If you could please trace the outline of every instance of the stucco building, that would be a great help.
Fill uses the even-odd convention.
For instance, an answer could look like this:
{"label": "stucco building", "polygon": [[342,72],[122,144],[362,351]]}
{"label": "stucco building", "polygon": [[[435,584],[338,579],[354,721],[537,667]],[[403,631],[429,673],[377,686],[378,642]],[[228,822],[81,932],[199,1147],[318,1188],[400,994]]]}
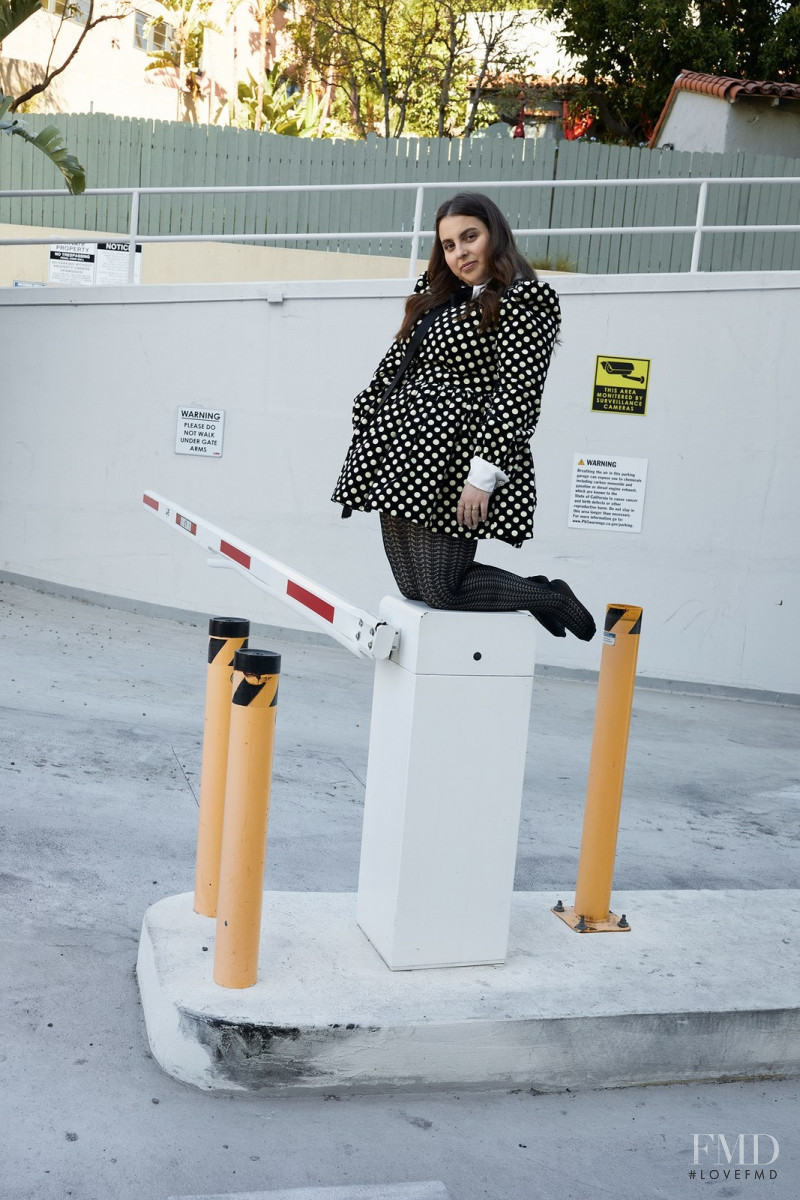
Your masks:
{"label": "stucco building", "polygon": [[[208,16],[220,30],[205,32],[202,66],[195,95],[179,85],[177,70],[147,70],[150,52],[167,49],[172,38],[168,12],[155,0],[135,0],[129,5],[110,0],[95,0],[94,15],[114,15],[87,33],[76,57],[34,102],[35,111],[62,112],[103,112],[123,116],[228,124],[237,80],[247,80],[248,71],[258,75],[259,61],[256,17],[251,0],[245,0],[231,13],[229,0],[214,0]],[[42,68],[52,54],[53,65],[63,62],[85,30],[89,9],[89,0],[45,0],[42,8],[5,39],[0,50],[0,92],[19,96],[42,77]],[[274,55],[276,38],[286,21],[283,7],[276,7],[267,59]]]}
{"label": "stucco building", "polygon": [[745,80],[683,70],[675,81],[649,143],[649,148],[673,148],[677,150],[725,153],[747,152],[800,158],[800,84]]}

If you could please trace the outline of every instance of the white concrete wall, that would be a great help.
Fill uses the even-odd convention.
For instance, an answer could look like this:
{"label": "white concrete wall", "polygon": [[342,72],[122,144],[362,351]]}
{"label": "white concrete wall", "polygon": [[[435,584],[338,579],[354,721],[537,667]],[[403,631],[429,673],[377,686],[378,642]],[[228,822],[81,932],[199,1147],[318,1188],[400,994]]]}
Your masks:
{"label": "white concrete wall", "polygon": [[723,152],[724,144],[729,105],[718,98],[700,94],[678,91],[675,96],[658,138],[658,146],[672,144],[678,151]]}
{"label": "white concrete wall", "polygon": [[[275,245],[265,246],[212,242],[162,242],[142,244],[142,284],[198,284],[278,280],[365,279],[408,278],[409,260],[371,254],[355,254],[316,250],[297,250]],[[0,287],[13,287],[15,280],[48,284],[51,246],[47,245],[20,245],[0,246]],[[0,239],[24,239],[33,237],[76,238],[91,242],[114,240],[120,231],[92,231],[49,227],[0,224]]]}
{"label": "white concrete wall", "polygon": [[784,103],[773,108],[767,101],[742,101],[729,106],[726,134],[723,150],[727,153],[749,153],[781,156],[792,159],[800,158],[800,105]]}
{"label": "white concrete wall", "polygon": [[[157,490],[369,608],[393,587],[374,514],[343,522],[328,497],[348,443],[350,398],[363,386],[399,322],[404,282],[303,282],[181,288],[0,290],[3,326],[0,569],[72,586],[182,608],[295,625],[293,615],[230,572],[210,571],[201,552],[148,515],[139,498],[144,487]],[[693,277],[558,277],[566,320],[545,393],[544,414],[534,442],[540,492],[537,538],[519,551],[488,542],[483,557],[521,572],[566,577],[600,619],[608,602],[640,603],[645,611],[639,665],[641,675],[800,694],[800,620],[797,526],[798,501],[800,273]],[[650,460],[642,533],[568,529],[567,520],[573,454],[624,455]],[[590,400],[597,354],[652,359],[646,416],[593,413]],[[199,460],[174,454],[177,407],[189,401],[226,408],[225,452],[220,460]],[[601,646],[541,634],[539,661],[566,667],[597,668]]]}
{"label": "white concrete wall", "polygon": [[658,145],[672,144],[677,151],[720,153],[751,153],[800,158],[800,106],[784,103],[772,108],[767,101],[743,100],[733,104],[717,97],[678,90],[659,136]]}

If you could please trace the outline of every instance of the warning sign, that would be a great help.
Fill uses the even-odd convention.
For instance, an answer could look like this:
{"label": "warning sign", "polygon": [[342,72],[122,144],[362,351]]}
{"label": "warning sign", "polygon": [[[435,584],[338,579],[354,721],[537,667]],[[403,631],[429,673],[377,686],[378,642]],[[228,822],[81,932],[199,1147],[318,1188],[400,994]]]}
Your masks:
{"label": "warning sign", "polygon": [[220,409],[197,407],[179,407],[178,416],[175,452],[179,454],[191,454],[197,456],[221,457],[222,451],[225,411]]}
{"label": "warning sign", "polygon": [[63,243],[50,246],[48,280],[50,284],[56,284],[76,286],[92,286],[94,282],[95,258],[96,246],[92,243]]}
{"label": "warning sign", "polygon": [[598,355],[596,361],[592,410],[618,413],[645,414],[650,364],[650,360],[620,356]]}
{"label": "warning sign", "polygon": [[568,527],[575,528],[610,529],[620,532],[641,532],[648,459],[641,458],[598,456],[575,454],[574,461]]}
{"label": "warning sign", "polygon": [[[130,259],[128,242],[107,242],[97,243],[69,243],[53,245],[50,250],[48,280],[50,284],[76,286],[126,285],[129,281],[129,267]],[[134,283],[141,284],[142,262],[142,245],[137,243],[134,258]]]}
{"label": "warning sign", "polygon": [[[129,244],[125,242],[102,242],[97,244],[96,255],[95,284],[100,286],[107,285],[126,285],[129,281],[129,267],[130,259]],[[141,284],[142,258],[142,245],[137,243],[134,258],[134,283]]]}

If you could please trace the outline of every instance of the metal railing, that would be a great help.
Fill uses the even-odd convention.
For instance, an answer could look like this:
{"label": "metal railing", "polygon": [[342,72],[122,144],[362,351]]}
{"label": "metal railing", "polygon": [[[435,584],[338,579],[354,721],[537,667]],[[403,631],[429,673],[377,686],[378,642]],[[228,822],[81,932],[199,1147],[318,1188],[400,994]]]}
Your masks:
{"label": "metal railing", "polygon": [[[409,280],[417,277],[421,240],[434,237],[434,231],[421,229],[425,192],[435,190],[452,192],[459,189],[457,181],[438,181],[429,183],[299,184],[168,187],[87,188],[82,197],[131,196],[129,229],[127,233],[114,233],[115,240],[127,242],[129,247],[128,284],[134,283],[135,243],[230,242],[258,242],[347,240],[410,239]],[[357,192],[374,192],[379,190],[412,191],[415,198],[412,228],[408,230],[304,232],[297,230],[283,233],[173,234],[146,235],[138,232],[140,201],[141,196],[255,194]],[[649,234],[691,234],[693,238],[689,273],[698,273],[703,233],[800,233],[800,224],[705,224],[709,186],[800,184],[800,176],[688,177],[616,179],[508,180],[468,181],[469,191],[504,188],[549,189],[571,188],[664,187],[699,186],[694,223],[678,225],[638,225],[566,228],[554,227],[513,230],[516,236],[546,236],[551,237]],[[79,244],[86,242],[87,238],[53,237],[0,239],[0,245],[30,245]],[[63,189],[2,189],[0,199],[64,197],[68,195]]]}

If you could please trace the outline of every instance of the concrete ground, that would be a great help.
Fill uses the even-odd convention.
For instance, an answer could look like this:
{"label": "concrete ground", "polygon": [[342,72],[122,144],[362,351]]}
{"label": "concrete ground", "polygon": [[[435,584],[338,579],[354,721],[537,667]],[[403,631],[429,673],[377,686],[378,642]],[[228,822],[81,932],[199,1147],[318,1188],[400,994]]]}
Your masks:
{"label": "concrete ground", "polygon": [[[0,1195],[5,1200],[159,1200],[171,1196],[277,1190],[281,1188],[442,1180],[454,1200],[673,1199],[713,1182],[723,1197],[761,1195],[788,1200],[800,1195],[800,1090],[797,1081],[759,1081],[536,1095],[524,1089],[429,1094],[293,1097],[204,1095],[165,1076],[149,1056],[133,972],[142,914],[155,899],[191,889],[205,670],[206,627],[96,607],[0,582],[0,702],[3,718],[0,752],[0,881],[5,919],[0,934],[3,1038],[0,1047]],[[798,886],[798,714],[793,708],[636,690],[614,888],[754,889],[753,920],[780,921],[765,890]],[[371,667],[336,647],[307,644],[274,635],[250,639],[284,654],[266,884],[274,890],[355,891],[371,690]],[[594,707],[594,685],[545,677],[535,688],[516,887],[569,899],[574,883]],[[757,1181],[751,1163],[753,1133],[775,1137],[780,1155]],[[746,1163],[728,1165],[709,1138],[722,1133],[731,1147],[745,1133]],[[772,1143],[761,1137],[761,1163],[771,1157]]]}

